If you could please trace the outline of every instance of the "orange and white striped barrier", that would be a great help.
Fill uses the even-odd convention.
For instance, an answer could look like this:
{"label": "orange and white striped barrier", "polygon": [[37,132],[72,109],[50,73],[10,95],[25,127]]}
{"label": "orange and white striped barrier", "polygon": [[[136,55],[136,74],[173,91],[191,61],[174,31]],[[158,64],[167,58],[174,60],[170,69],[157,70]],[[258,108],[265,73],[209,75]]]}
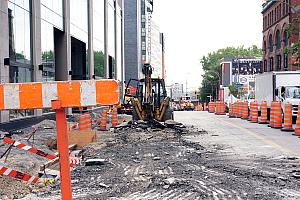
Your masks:
{"label": "orange and white striped barrier", "polygon": [[261,111],[261,116],[259,120],[259,123],[262,124],[267,124],[268,122],[268,118],[267,114],[268,116],[267,105],[267,101],[262,101],[260,108],[262,109],[260,109]]}
{"label": "orange and white striped barrier", "polygon": [[67,124],[65,108],[76,107],[84,107],[100,105],[117,105],[119,102],[119,84],[117,81],[110,79],[104,80],[94,80],[74,81],[35,83],[10,83],[0,84],[0,110],[12,110],[33,109],[52,108],[56,113],[57,141],[57,145],[59,153],[60,170],[61,180],[61,200],[68,200],[72,198],[69,152],[68,145]]}
{"label": "orange and white striped barrier", "polygon": [[300,103],[298,106],[298,110],[296,124],[294,132],[294,135],[300,136]]}
{"label": "orange and white striped barrier", "polygon": [[117,81],[113,80],[90,80],[88,81],[80,81],[58,82],[32,83],[20,83],[14,84],[10,83],[6,84],[0,84],[0,110],[29,109],[47,108],[51,108],[51,101],[59,99],[62,107],[82,107],[100,105],[111,105],[119,103],[119,86]]}
{"label": "orange and white striped barrier", "polygon": [[0,165],[0,174],[3,175],[7,176],[24,181],[24,182],[28,182],[30,184],[37,184],[35,183],[39,182],[39,178],[26,173],[21,172],[17,170],[13,169]]}
{"label": "orange and white striped barrier", "polygon": [[91,130],[92,128],[91,121],[91,117],[89,113],[83,113],[85,114],[80,114],[79,117],[79,121],[78,119],[79,125],[78,123],[79,130]]}
{"label": "orange and white striped barrier", "polygon": [[118,126],[119,120],[118,122],[118,117],[117,108],[114,106],[112,110],[111,116],[112,118],[111,117],[112,127],[114,127]]}
{"label": "orange and white striped barrier", "polygon": [[293,132],[294,130],[292,124],[292,104],[288,102],[288,103],[285,104],[284,117],[284,125],[282,129],[280,130],[288,132]]}
{"label": "orange and white striped barrier", "polygon": [[273,116],[274,118],[273,117],[274,121],[273,128],[280,129],[282,128],[282,115],[281,102],[279,101],[275,101],[274,104]]}
{"label": "orange and white striped barrier", "polygon": [[25,144],[19,142],[7,137],[5,137],[3,138],[3,142],[4,142],[8,144],[12,145],[18,148],[35,154],[49,159],[51,160],[56,158],[57,156],[47,153],[37,149],[37,148],[32,147]]}

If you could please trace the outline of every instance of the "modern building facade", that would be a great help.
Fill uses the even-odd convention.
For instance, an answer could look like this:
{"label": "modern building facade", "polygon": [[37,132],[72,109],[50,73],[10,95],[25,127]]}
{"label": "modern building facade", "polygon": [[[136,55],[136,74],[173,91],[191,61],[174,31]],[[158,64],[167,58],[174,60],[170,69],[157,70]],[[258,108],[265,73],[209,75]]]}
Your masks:
{"label": "modern building facade", "polygon": [[[1,27],[0,34],[0,73],[1,83],[40,82],[51,81],[96,79],[107,78],[119,80],[120,82],[124,82],[124,45],[123,0],[16,0],[0,0],[0,23]],[[1,123],[16,118],[35,115],[41,115],[48,110],[27,110],[29,111],[1,112]]]}
{"label": "modern building facade", "polygon": [[124,50],[125,48],[125,78],[127,82],[132,78],[135,79],[139,79],[143,76],[142,73],[142,65],[145,63],[150,63],[154,68],[154,76],[159,74],[161,78],[163,77],[162,70],[162,53],[164,42],[161,38],[158,26],[154,23],[152,19],[153,5],[153,0],[125,0],[124,3],[124,13],[125,45]]}
{"label": "modern building facade", "polygon": [[281,1],[268,0],[262,5],[263,25],[263,72],[272,71],[284,71],[299,70],[300,68],[293,63],[292,54],[286,52],[285,49],[290,46],[294,43],[299,40],[299,30],[295,31],[289,36],[286,30],[291,22],[292,26],[299,27],[299,23],[296,23],[293,19],[297,18],[297,14],[300,10],[300,0],[279,0]]}

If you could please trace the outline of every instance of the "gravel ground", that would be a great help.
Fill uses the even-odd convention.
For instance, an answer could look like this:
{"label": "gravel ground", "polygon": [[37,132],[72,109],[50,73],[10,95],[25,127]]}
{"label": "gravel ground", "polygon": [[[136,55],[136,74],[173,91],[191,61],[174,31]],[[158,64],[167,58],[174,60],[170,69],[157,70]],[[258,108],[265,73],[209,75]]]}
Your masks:
{"label": "gravel ground", "polygon": [[[240,158],[237,154],[224,152],[225,146],[213,145],[205,148],[198,143],[194,143],[184,137],[201,137],[208,134],[204,131],[191,128],[184,136],[171,129],[166,129],[162,131],[149,131],[141,129],[132,129],[128,128],[115,133],[103,132],[99,134],[98,141],[92,144],[85,153],[85,158],[99,158],[107,160],[100,166],[79,166],[72,173],[73,199],[190,199],[266,199],[270,200],[283,199],[300,199],[299,182],[299,161],[292,158],[279,157],[275,158],[265,157],[256,157]],[[60,199],[59,182],[50,189],[35,192],[23,199]]]}

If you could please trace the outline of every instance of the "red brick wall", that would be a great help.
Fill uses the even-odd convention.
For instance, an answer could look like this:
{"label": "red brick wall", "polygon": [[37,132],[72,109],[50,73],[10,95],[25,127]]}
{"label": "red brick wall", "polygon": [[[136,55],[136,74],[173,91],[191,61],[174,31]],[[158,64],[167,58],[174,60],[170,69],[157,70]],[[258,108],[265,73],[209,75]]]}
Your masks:
{"label": "red brick wall", "polygon": [[[284,31],[287,25],[292,22],[292,19],[296,17],[296,14],[288,13],[285,16],[284,9],[284,3],[278,2],[273,4],[270,8],[263,13],[263,17],[264,21],[263,26],[263,42],[262,40],[263,48],[263,61],[267,59],[267,67],[268,65],[267,71],[270,71],[270,58],[273,57],[273,69],[274,71],[278,70],[277,67],[276,56],[281,54],[281,67],[279,70],[284,70],[283,65],[284,67]],[[289,38],[288,43],[290,45],[295,42],[299,40],[299,31],[295,31],[295,33]],[[280,31],[281,41],[281,48],[277,50],[276,47],[276,31],[278,30]],[[289,54],[288,62],[289,62],[288,66],[288,70],[296,70],[299,68],[291,65],[291,57]],[[272,33],[273,41],[273,52],[270,52],[269,47],[269,37]],[[300,6],[300,0],[291,0],[292,7]],[[272,12],[273,14],[273,21],[269,21],[265,19],[272,19]],[[293,23],[294,26],[300,26],[296,23]],[[266,48],[264,45],[264,41],[266,41]],[[279,12],[281,13],[279,17]]]}

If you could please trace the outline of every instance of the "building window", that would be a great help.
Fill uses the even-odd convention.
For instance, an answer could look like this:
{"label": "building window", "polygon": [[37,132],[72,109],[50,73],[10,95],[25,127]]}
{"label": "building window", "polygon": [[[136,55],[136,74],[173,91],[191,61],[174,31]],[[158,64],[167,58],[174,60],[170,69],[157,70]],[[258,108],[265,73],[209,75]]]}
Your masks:
{"label": "building window", "polygon": [[265,58],[264,63],[264,72],[265,72],[269,71],[267,69],[267,60]]}
{"label": "building window", "polygon": [[273,52],[273,36],[274,35],[270,34],[269,39],[269,51],[272,52]]}
{"label": "building window", "polygon": [[281,48],[281,41],[280,32],[278,29],[276,32],[276,48],[277,50]]}
{"label": "building window", "polygon": [[264,39],[263,46],[263,51],[265,55],[266,53],[266,48],[267,50],[266,45],[266,41]]}
{"label": "building window", "polygon": [[288,69],[288,54],[284,54],[284,63],[283,61],[284,70],[287,71]]}
{"label": "building window", "polygon": [[280,71],[281,69],[281,55],[277,55],[276,58],[276,67],[277,71]]}
{"label": "building window", "polygon": [[105,6],[104,0],[93,0],[93,37],[94,57],[94,75],[95,75],[97,79],[104,77],[104,26],[104,4]]}
{"label": "building window", "polygon": [[273,64],[273,57],[271,57],[270,60],[270,71],[273,71],[274,67],[273,69],[274,62]]}
{"label": "building window", "polygon": [[288,46],[288,36],[286,30],[284,33],[284,39],[283,37],[284,43],[284,47]]}
{"label": "building window", "polygon": [[[7,13],[8,21],[9,47],[9,56],[10,60],[9,73],[9,83],[15,83],[32,82],[33,80],[32,50],[32,36],[30,12],[31,12],[30,8],[31,0],[16,1],[10,0],[8,2],[8,9]],[[9,113],[10,120],[14,119],[21,118],[33,115],[33,110],[11,110]]]}

